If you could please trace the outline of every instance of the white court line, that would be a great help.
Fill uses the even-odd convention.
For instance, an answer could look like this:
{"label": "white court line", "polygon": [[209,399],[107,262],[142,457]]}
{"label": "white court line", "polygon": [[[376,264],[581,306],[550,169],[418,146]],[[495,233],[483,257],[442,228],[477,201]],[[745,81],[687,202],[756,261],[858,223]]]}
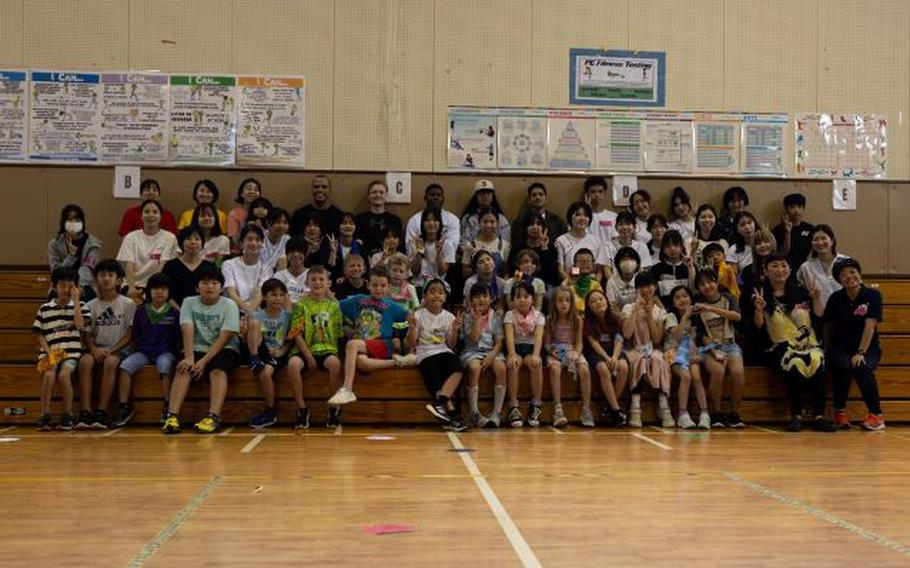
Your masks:
{"label": "white court line", "polygon": [[658,431],[665,434],[669,434],[673,433],[671,431],[661,427],[655,426],[650,426],[650,428],[656,431]]}
{"label": "white court line", "polygon": [[910,440],[910,437],[904,436],[890,432],[884,431],[886,432],[880,432],[883,433],[889,437],[893,437],[902,439],[906,440]]}
{"label": "white court line", "polygon": [[556,428],[552,426],[548,426],[549,429],[558,434],[563,434],[563,432],[559,429]]}
{"label": "white court line", "polygon": [[17,426],[11,426],[4,428],[0,429],[0,433],[7,432],[17,428]]}
{"label": "white court line", "polygon": [[241,453],[247,454],[253,451],[265,438],[267,434],[258,434],[249,442],[241,449]]}
{"label": "white court line", "polygon": [[235,428],[234,426],[231,426],[216,435],[221,436],[226,436],[230,434]]}
{"label": "white court line", "polygon": [[99,437],[109,437],[116,434],[122,430],[120,429],[110,429],[106,432],[102,433]]}
{"label": "white court line", "polygon": [[760,430],[764,432],[775,434],[779,434],[782,432],[775,430],[774,430],[760,426],[755,425],[751,425],[752,428]]}
{"label": "white court line", "polygon": [[[490,508],[517,555],[522,565],[526,568],[542,568],[541,564],[500,501],[468,452],[459,451],[458,454]],[[465,449],[458,435],[449,431],[447,434],[454,448],[458,450]]]}
{"label": "white court line", "polygon": [[672,450],[672,447],[652,439],[642,434],[635,432],[631,433],[632,436],[642,440],[658,447],[664,450]]}

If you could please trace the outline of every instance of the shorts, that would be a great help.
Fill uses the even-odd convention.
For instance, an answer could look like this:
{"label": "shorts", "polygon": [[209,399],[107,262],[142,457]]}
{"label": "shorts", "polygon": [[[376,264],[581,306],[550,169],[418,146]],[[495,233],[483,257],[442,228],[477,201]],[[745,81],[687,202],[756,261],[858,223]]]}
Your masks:
{"label": "shorts", "polygon": [[711,343],[706,346],[699,348],[699,354],[704,355],[709,354],[710,351],[714,350],[718,350],[725,354],[728,357],[737,357],[742,359],[743,353],[741,347],[734,341],[728,341],[730,342],[718,343]]}
{"label": "shorts", "polygon": [[301,359],[303,363],[303,369],[313,371],[320,369],[324,371],[328,371],[325,362],[329,357],[339,357],[333,353],[329,353],[318,355],[312,355],[316,363],[316,369],[309,369],[305,358],[300,354],[298,353],[293,356]]}
{"label": "shorts", "polygon": [[400,341],[405,342],[408,334],[408,328],[406,324],[404,327],[393,327],[393,335],[392,335],[394,339],[399,339]]}
{"label": "shorts", "polygon": [[[674,356],[670,366],[679,366],[684,371],[689,371],[692,363],[697,362],[700,358],[696,349],[694,354],[693,351],[694,343],[693,345],[691,338],[689,340],[681,342],[676,348]],[[695,361],[692,360],[693,353],[695,356]]]}
{"label": "shorts", "polygon": [[[488,352],[486,352],[475,350],[463,350],[460,355],[461,364],[466,366],[471,360],[483,360],[487,356]],[[505,361],[505,357],[501,351],[494,359],[498,361]]]}
{"label": "shorts", "polygon": [[[224,348],[216,354],[206,366],[203,372],[193,380],[198,380],[204,377],[208,377],[212,371],[219,370],[227,374],[234,370],[239,365],[241,357],[239,353],[231,349]],[[198,352],[194,352],[194,360],[197,361],[206,355],[206,353]]]}
{"label": "shorts", "polygon": [[532,355],[534,350],[534,344],[515,344],[515,351],[517,355],[523,358],[527,356]]}
{"label": "shorts", "polygon": [[427,357],[420,362],[417,366],[421,374],[427,390],[433,398],[452,374],[462,372],[462,365],[457,355],[449,351]]}
{"label": "shorts", "polygon": [[286,367],[290,356],[287,353],[277,358],[272,357],[272,356],[265,344],[261,344],[258,349],[257,356],[262,363],[275,358],[276,364],[271,366],[276,370]]}
{"label": "shorts", "polygon": [[[131,354],[123,359],[120,365],[120,369],[132,376],[139,372],[142,367],[151,363],[151,358],[144,353],[140,352],[136,352]],[[174,353],[166,352],[159,355],[155,358],[154,363],[159,375],[170,375],[177,357]]]}
{"label": "shorts", "polygon": [[364,340],[368,356],[374,359],[387,360],[392,358],[392,352],[390,342],[384,339],[369,339]]}

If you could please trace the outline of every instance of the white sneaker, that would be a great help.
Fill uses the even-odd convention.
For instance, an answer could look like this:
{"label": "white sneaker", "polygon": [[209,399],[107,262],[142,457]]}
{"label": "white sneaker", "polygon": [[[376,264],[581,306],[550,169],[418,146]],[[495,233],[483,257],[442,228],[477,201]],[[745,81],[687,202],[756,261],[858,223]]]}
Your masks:
{"label": "white sneaker", "polygon": [[484,428],[490,420],[478,412],[472,415],[469,421],[469,426],[476,428]]}
{"label": "white sneaker", "polygon": [[659,415],[661,422],[661,426],[664,428],[672,428],[676,426],[676,424],[672,416],[672,414],[669,408],[659,410]]}
{"label": "white sneaker", "polygon": [[492,412],[487,419],[489,424],[492,424],[496,428],[500,428],[501,420],[500,413]]}
{"label": "white sneaker", "polygon": [[585,427],[591,428],[595,427],[595,420],[592,411],[588,408],[583,408],[580,417],[582,426]]}
{"label": "white sneaker", "polygon": [[677,426],[681,429],[694,429],[696,426],[695,422],[692,419],[687,411],[684,411],[679,414],[677,421]]}
{"label": "white sneaker", "polygon": [[564,413],[562,405],[556,405],[554,408],[553,422],[553,426],[557,428],[564,427],[569,423]]}
{"label": "white sneaker", "polygon": [[393,355],[393,360],[398,367],[412,367],[416,366],[416,357],[414,353],[410,353],[405,355],[399,355],[397,354]]}
{"label": "white sneaker", "polygon": [[700,413],[699,420],[697,426],[698,429],[709,430],[711,429],[711,417],[707,411],[703,411]]}
{"label": "white sneaker", "polygon": [[641,428],[642,426],[641,409],[632,409],[629,414],[628,425],[635,428]]}
{"label": "white sneaker", "polygon": [[335,406],[339,406],[355,402],[358,399],[351,389],[344,387],[340,387],[332,397],[328,399],[327,404]]}

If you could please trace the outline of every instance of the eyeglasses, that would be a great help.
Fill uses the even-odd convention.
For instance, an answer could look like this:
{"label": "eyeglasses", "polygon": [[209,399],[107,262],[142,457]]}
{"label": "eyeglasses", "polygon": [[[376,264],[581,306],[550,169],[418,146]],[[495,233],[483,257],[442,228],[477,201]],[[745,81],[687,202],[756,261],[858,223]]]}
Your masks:
{"label": "eyeglasses", "polygon": [[312,188],[315,189],[327,189],[330,187],[327,185],[313,185]]}

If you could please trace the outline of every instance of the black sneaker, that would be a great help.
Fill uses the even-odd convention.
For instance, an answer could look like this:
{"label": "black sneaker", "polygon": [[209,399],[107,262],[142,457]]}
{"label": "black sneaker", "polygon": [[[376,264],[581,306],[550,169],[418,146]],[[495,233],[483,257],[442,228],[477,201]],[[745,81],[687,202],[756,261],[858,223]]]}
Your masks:
{"label": "black sneaker", "polygon": [[334,406],[329,406],[327,418],[325,424],[326,428],[336,428],[342,425],[341,417],[342,419],[342,412],[340,407]]}
{"label": "black sneaker", "polygon": [[827,419],[822,416],[817,416],[813,421],[812,426],[812,430],[820,432],[837,432],[837,427],[833,421]]}
{"label": "black sneaker", "polygon": [[508,415],[508,422],[512,428],[521,428],[523,425],[523,418],[519,409],[517,406],[515,406],[510,408]]}
{"label": "black sneaker", "polygon": [[92,423],[91,427],[94,429],[108,429],[108,425],[109,421],[106,411],[102,410],[96,410],[92,415]]}
{"label": "black sneaker", "polygon": [[726,416],[726,425],[731,428],[741,429],[746,427],[745,423],[741,419],[738,414],[739,413],[734,412]]}
{"label": "black sneaker", "polygon": [[121,428],[127,424],[131,420],[134,415],[134,409],[127,403],[119,403],[115,418],[111,423],[112,428]]}
{"label": "black sneaker", "polygon": [[91,429],[94,422],[94,416],[92,412],[86,410],[82,410],[79,415],[79,418],[74,427],[77,429]]}
{"label": "black sneaker", "polygon": [[538,405],[530,404],[528,412],[528,425],[531,427],[539,427],[540,425],[541,407]]}
{"label": "black sneaker", "polygon": [[302,408],[297,410],[296,419],[295,423],[293,425],[293,429],[308,429],[310,425],[309,420],[309,408]]}
{"label": "black sneaker", "polygon": [[37,423],[36,428],[39,431],[53,431],[52,423],[52,419],[50,414],[42,414]]}
{"label": "black sneaker", "polygon": [[75,423],[73,415],[71,413],[67,413],[63,415],[60,424],[56,427],[60,430],[65,431],[70,431],[75,427]]}
{"label": "black sneaker", "polygon": [[169,401],[165,401],[161,412],[160,417],[159,423],[163,426],[166,422],[170,413],[169,412]]}
{"label": "black sneaker", "polygon": [[728,418],[726,414],[720,413],[716,413],[712,415],[713,420],[711,424],[712,429],[717,428],[723,428],[728,426]]}
{"label": "black sneaker", "polygon": [[803,429],[802,418],[800,415],[795,415],[790,418],[785,428],[786,432],[799,432]]}
{"label": "black sneaker", "polygon": [[452,417],[450,416],[446,407],[446,404],[438,400],[431,403],[426,404],[425,407],[438,421],[445,425],[451,425],[452,421]]}
{"label": "black sneaker", "polygon": [[610,428],[618,428],[624,426],[627,422],[627,417],[621,410],[617,409],[615,410],[607,409],[608,412],[602,413],[603,425]]}
{"label": "black sneaker", "polygon": [[448,431],[457,432],[461,432],[469,429],[469,427],[461,417],[457,415],[453,414],[449,416],[450,420],[447,424],[444,425],[444,429]]}

